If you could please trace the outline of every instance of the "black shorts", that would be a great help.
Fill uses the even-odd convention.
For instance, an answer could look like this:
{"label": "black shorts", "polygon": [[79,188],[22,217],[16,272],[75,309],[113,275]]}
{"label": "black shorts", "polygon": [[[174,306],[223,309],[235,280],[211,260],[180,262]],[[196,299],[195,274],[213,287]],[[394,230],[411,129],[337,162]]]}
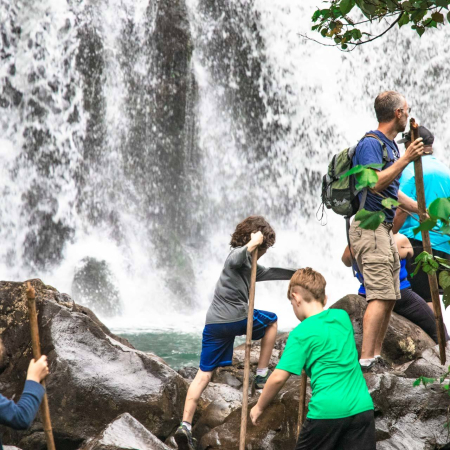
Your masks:
{"label": "black shorts", "polygon": [[[429,283],[428,276],[423,270],[419,270],[419,272],[413,277],[408,276],[409,282],[410,280],[412,290],[415,292],[427,302],[431,302],[431,296],[430,287]],[[423,250],[423,245],[421,241],[414,239],[410,239],[410,241],[414,251],[413,264],[415,259]],[[444,252],[437,250],[433,249],[433,255],[446,259],[450,261],[450,255]],[[437,272],[438,278],[441,270]],[[442,293],[441,289],[440,291],[441,295]]]}
{"label": "black shorts", "polygon": [[349,417],[337,419],[309,419],[307,418],[301,430],[295,450],[376,450],[374,411],[370,410]]}

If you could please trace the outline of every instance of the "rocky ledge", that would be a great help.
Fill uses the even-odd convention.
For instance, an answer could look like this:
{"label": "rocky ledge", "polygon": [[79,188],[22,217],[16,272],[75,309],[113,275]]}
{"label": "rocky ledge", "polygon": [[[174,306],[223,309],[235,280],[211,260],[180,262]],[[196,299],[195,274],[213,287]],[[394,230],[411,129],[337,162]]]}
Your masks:
{"label": "rocky ledge", "polygon": [[[89,309],[75,304],[71,298],[39,280],[31,280],[36,291],[42,350],[49,358],[51,374],[47,382],[48,393],[57,450],[113,450],[137,448],[141,450],[175,449],[173,434],[180,420],[188,385],[196,371],[188,368],[176,372],[157,356],[136,350],[125,340],[112,334]],[[450,397],[438,383],[413,388],[414,379],[421,375],[437,377],[446,372],[439,362],[436,345],[423,331],[407,320],[393,314],[382,355],[394,365],[393,371],[364,375],[375,404],[377,450],[450,450],[448,432],[445,427],[450,406]],[[201,450],[214,449],[237,449],[239,441],[244,351],[243,346],[235,348],[233,366],[216,370],[212,382],[203,395],[194,422],[194,434]],[[0,282],[0,330],[7,354],[0,366],[0,390],[7,397],[18,398],[22,390],[31,350],[28,314],[23,283]],[[248,449],[294,449],[297,433],[299,378],[293,376],[264,415],[259,426],[248,425]],[[38,416],[30,430],[20,432],[1,427],[4,444],[26,450],[45,449],[45,442],[42,424]],[[366,303],[362,298],[351,294],[332,306],[349,312],[354,328],[357,347],[361,340],[361,325]],[[279,334],[271,363],[272,368],[277,365],[289,334]],[[256,365],[259,350],[256,342],[252,351],[252,366]],[[250,398],[250,408],[257,400],[258,392]],[[450,350],[446,356],[450,365]],[[311,393],[308,385],[307,401]]]}

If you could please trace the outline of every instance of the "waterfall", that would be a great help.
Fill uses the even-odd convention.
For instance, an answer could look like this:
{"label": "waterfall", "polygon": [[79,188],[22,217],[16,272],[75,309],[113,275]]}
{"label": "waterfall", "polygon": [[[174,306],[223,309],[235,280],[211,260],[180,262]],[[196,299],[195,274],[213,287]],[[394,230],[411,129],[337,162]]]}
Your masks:
{"label": "waterfall", "polygon": [[[265,265],[296,267],[310,266],[325,274],[330,304],[358,287],[350,272],[339,260],[346,243],[343,219],[328,212],[323,227],[315,217],[320,201],[320,181],[331,155],[351,144],[376,125],[372,104],[375,97],[381,90],[394,89],[404,93],[413,108],[413,117],[436,132],[436,155],[447,164],[450,133],[446,126],[448,116],[449,52],[441,43],[450,37],[448,27],[428,32],[420,39],[410,30],[392,31],[384,38],[346,53],[305,40],[299,33],[312,35],[310,17],[318,2],[310,1],[235,0],[210,2],[206,0],[99,0],[45,0],[32,5],[0,0],[1,47],[0,54],[0,169],[1,179],[0,226],[0,279],[21,280],[37,276],[90,307],[112,327],[130,329],[200,327],[228,249],[229,236],[238,222],[250,214],[263,214],[277,231],[277,243],[260,262]],[[277,311],[282,329],[295,324],[286,297],[286,282],[273,282],[257,286],[257,308]]]}

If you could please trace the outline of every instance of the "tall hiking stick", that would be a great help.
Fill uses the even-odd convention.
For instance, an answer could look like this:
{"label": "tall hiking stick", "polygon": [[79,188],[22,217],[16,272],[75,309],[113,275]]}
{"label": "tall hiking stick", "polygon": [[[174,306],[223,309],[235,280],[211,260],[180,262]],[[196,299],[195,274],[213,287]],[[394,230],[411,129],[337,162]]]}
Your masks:
{"label": "tall hiking stick", "polygon": [[306,373],[303,369],[301,375],[299,400],[299,411],[298,420],[297,435],[297,439],[298,439],[301,429],[305,419],[306,411],[306,397],[307,377]]}
{"label": "tall hiking stick", "polygon": [[[440,303],[438,283],[436,273],[429,273],[428,276],[430,286],[433,308],[436,322],[441,364],[444,365],[446,361],[444,327]],[[414,163],[416,188],[420,222],[427,220],[427,214],[424,187],[422,159],[420,156]],[[421,235],[422,233],[423,250],[432,255],[432,249],[429,235],[429,231],[422,230]],[[411,143],[419,138],[418,125],[412,117],[410,121],[411,139]]]}
{"label": "tall hiking stick", "polygon": [[250,282],[248,315],[245,351],[244,380],[243,386],[242,409],[241,420],[240,441],[239,450],[245,450],[245,449],[248,409],[248,394],[250,370],[250,363],[251,341],[253,326],[253,316],[254,308],[255,290],[257,266],[258,252],[258,247],[253,250],[252,257],[251,278]]}
{"label": "tall hiking stick", "polygon": [[[35,290],[28,281],[26,291],[28,302],[29,318],[30,324],[33,356],[36,361],[41,357],[41,352],[36,308],[35,295]],[[47,450],[56,450],[52,429],[47,395],[45,392],[40,409],[42,418],[47,445]],[[45,379],[41,383],[45,390]]]}

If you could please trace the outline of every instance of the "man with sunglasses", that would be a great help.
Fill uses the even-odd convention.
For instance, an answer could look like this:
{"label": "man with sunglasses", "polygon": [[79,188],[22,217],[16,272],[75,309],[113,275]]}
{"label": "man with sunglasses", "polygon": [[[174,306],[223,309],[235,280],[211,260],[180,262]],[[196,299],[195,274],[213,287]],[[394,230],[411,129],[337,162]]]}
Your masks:
{"label": "man with sunglasses", "polygon": [[378,183],[372,188],[360,193],[360,202],[367,211],[375,212],[384,211],[385,221],[375,230],[360,229],[358,220],[352,222],[349,233],[349,239],[353,255],[364,278],[368,305],[363,322],[363,338],[360,362],[363,372],[370,371],[376,364],[383,364],[381,355],[375,355],[375,348],[381,348],[395,302],[400,296],[399,276],[400,266],[398,251],[392,232],[393,222],[396,208],[386,209],[382,204],[383,198],[392,198],[401,202],[403,207],[412,212],[417,212],[417,203],[399,192],[399,180],[402,172],[408,164],[424,154],[422,138],[418,139],[409,146],[404,155],[400,156],[399,150],[394,140],[398,134],[406,129],[409,114],[409,109],[406,99],[400,94],[394,91],[385,91],[378,95],[374,104],[375,111],[378,122],[378,128],[366,134],[357,146],[353,160],[353,165],[379,165],[375,169],[378,176]]}

